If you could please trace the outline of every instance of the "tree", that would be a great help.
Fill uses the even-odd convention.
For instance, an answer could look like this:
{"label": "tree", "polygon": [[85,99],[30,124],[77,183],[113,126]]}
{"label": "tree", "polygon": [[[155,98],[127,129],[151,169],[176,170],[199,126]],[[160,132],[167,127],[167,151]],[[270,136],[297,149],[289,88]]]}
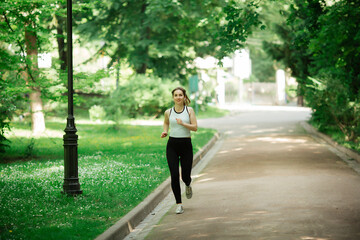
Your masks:
{"label": "tree", "polygon": [[237,2],[239,1],[230,0],[223,9],[223,13],[224,19],[218,19],[219,25],[219,30],[215,34],[213,44],[220,47],[216,53],[216,57],[221,60],[225,57],[234,53],[234,51],[239,49],[244,48],[246,41],[256,27],[260,26],[260,29],[264,29],[265,27],[262,23],[259,18],[259,9],[260,1],[249,0],[243,1]]}
{"label": "tree", "polygon": [[188,71],[188,63],[192,61],[198,55],[213,52],[215,45],[210,46],[213,30],[209,31],[215,26],[215,16],[221,13],[221,7],[224,2],[220,0],[195,1],[149,0],[124,1],[106,0],[96,5],[92,15],[87,17],[87,22],[78,27],[81,34],[88,34],[90,39],[105,41],[106,51],[112,58],[110,65],[114,62],[122,58],[126,58],[135,71],[140,74],[151,72],[158,76],[182,79],[184,80]]}
{"label": "tree", "polygon": [[303,1],[295,0],[287,13],[288,17],[286,26],[277,25],[276,31],[282,40],[282,44],[266,43],[265,46],[274,59],[281,61],[292,70],[292,75],[296,77],[299,84],[298,94],[305,97],[307,105],[313,109],[312,120],[318,123],[321,130],[335,127],[342,131],[346,141],[358,142],[360,134],[359,118],[360,120],[359,105],[360,71],[358,67],[360,63],[358,57],[359,41],[360,9],[359,2],[354,0],[346,0],[338,1],[332,4],[322,0],[309,0]]}
{"label": "tree", "polygon": [[[286,21],[287,18],[285,10],[290,5],[290,1],[286,0],[280,1],[261,1],[259,7],[262,11],[259,11],[259,19],[265,27],[264,29],[256,28],[246,41],[246,46],[250,51],[250,55],[252,62],[252,78],[262,82],[275,82],[275,71],[280,68],[285,69],[290,69],[283,62],[283,54],[287,54],[283,50],[287,43],[278,28],[287,28]],[[268,52],[268,44],[274,45],[275,55]]]}
{"label": "tree", "polygon": [[9,141],[5,137],[5,131],[11,129],[9,124],[12,117],[13,112],[17,111],[19,104],[23,99],[23,93],[26,92],[26,88],[22,87],[19,83],[19,79],[17,78],[16,69],[15,67],[18,60],[18,56],[13,56],[4,46],[0,40],[0,62],[2,63],[0,66],[0,153],[4,153]]}
{"label": "tree", "polygon": [[[263,45],[265,50],[271,56],[277,61],[282,62],[286,68],[291,69],[291,75],[297,79],[298,85],[297,95],[298,97],[298,105],[304,105],[303,98],[306,90],[307,78],[309,75],[309,70],[311,59],[311,54],[306,49],[311,39],[316,35],[319,28],[317,25],[317,19],[322,15],[324,10],[323,5],[323,1],[314,0],[304,1],[285,1],[287,0],[276,3],[272,3],[277,5],[280,13],[284,18],[272,26],[273,30],[278,36],[281,42],[281,43],[274,41],[264,41]],[[285,10],[289,8],[291,10]]]}
{"label": "tree", "polygon": [[17,78],[21,79],[30,91],[28,93],[31,111],[32,121],[32,129],[35,134],[45,131],[45,122],[43,110],[43,105],[41,95],[42,94],[41,89],[46,84],[46,80],[40,73],[37,65],[38,51],[41,42],[46,43],[46,38],[38,37],[43,33],[48,33],[47,29],[41,26],[41,20],[48,16],[51,10],[48,7],[49,1],[33,1],[27,2],[23,1],[17,2],[4,1],[0,4],[3,10],[2,15],[2,19],[1,30],[4,34],[1,40],[12,49],[14,55],[16,55],[14,63],[16,67],[17,74]]}
{"label": "tree", "polygon": [[310,40],[308,50],[312,56],[312,62],[310,70],[312,78],[309,79],[309,91],[307,91],[307,97],[309,100],[309,105],[314,109],[313,118],[320,123],[322,128],[334,125],[344,133],[346,141],[351,141],[357,143],[360,141],[360,70],[359,68],[360,60],[358,56],[360,45],[360,2],[355,0],[345,0],[334,3],[332,6],[327,6],[327,11],[318,19],[319,29],[317,36]]}

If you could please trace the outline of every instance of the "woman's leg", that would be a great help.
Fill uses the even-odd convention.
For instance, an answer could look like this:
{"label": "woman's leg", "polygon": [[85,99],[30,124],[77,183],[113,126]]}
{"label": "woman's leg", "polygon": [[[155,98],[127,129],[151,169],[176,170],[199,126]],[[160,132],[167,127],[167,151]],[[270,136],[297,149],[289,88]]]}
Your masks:
{"label": "woman's leg", "polygon": [[189,141],[184,142],[182,150],[180,157],[181,169],[181,173],[183,182],[188,186],[190,185],[192,179],[191,178],[191,173],[193,161],[193,149],[191,141],[191,139],[187,140]]}
{"label": "woman's leg", "polygon": [[176,203],[182,203],[181,198],[181,193],[179,175],[179,157],[176,151],[176,143],[169,139],[166,149],[166,155],[169,168],[171,176],[171,185],[176,201]]}

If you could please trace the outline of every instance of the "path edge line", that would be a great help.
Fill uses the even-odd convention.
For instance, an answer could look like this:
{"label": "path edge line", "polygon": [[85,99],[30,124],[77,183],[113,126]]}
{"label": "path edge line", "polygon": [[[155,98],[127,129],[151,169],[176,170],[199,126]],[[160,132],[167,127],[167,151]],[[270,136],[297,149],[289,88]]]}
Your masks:
{"label": "path edge line", "polygon": [[360,154],[353,150],[345,147],[341,145],[336,142],[330,137],[329,136],[318,131],[318,130],[308,123],[304,121],[303,120],[300,124],[307,132],[316,136],[322,139],[329,144],[341,152],[342,152],[352,159],[356,160],[359,164],[360,162]]}
{"label": "path edge line", "polygon": [[[169,177],[161,184],[140,203],[128,213],[124,216],[112,226],[104,232],[94,239],[97,240],[109,240],[122,239],[126,237],[129,233],[133,231],[138,224],[145,219],[147,215],[151,213],[160,202],[167,196],[171,189],[171,178]],[[220,133],[216,132],[209,142],[196,153],[193,159],[193,166],[195,166],[206,154],[214,145],[220,138]]]}

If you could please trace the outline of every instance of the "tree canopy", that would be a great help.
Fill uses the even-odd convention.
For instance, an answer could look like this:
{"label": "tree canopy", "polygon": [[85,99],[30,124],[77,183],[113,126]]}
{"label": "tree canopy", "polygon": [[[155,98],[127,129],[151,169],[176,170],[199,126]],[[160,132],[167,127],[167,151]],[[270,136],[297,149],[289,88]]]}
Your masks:
{"label": "tree canopy", "polygon": [[[128,66],[141,77],[128,76],[128,81],[159,81],[170,87],[169,81],[178,81],[182,84],[186,84],[189,77],[197,72],[192,61],[197,57],[211,55],[221,59],[238,49],[246,46],[246,42],[255,30],[259,40],[265,40],[263,48],[271,57],[289,69],[299,82],[298,96],[305,96],[305,103],[312,107],[314,119],[322,119],[323,125],[335,124],[353,141],[358,141],[359,133],[359,90],[360,86],[359,49],[360,3],[355,0],[326,1],[322,0],[283,0],[279,1],[237,0],[124,0],[83,1],[74,0],[73,5],[74,31],[79,45],[90,45],[99,47],[87,62],[102,55],[111,58],[107,68],[94,73],[75,71],[75,93],[80,96],[102,96],[106,94],[111,98],[119,94],[95,90],[96,83],[124,65]],[[4,151],[6,141],[4,134],[14,116],[28,113],[32,115],[35,128],[44,111],[43,104],[50,101],[60,102],[66,94],[66,67],[65,24],[66,8],[64,0],[51,0],[13,1],[5,0],[0,3],[1,12],[0,21],[0,111],[0,151]],[[55,50],[58,54],[50,69],[39,69],[37,63],[39,53]],[[265,61],[258,65],[258,72],[263,71],[265,76],[271,67]],[[131,84],[125,83],[118,90],[131,88]],[[155,109],[162,110],[165,106],[162,101]],[[259,56],[269,57],[257,48]]]}

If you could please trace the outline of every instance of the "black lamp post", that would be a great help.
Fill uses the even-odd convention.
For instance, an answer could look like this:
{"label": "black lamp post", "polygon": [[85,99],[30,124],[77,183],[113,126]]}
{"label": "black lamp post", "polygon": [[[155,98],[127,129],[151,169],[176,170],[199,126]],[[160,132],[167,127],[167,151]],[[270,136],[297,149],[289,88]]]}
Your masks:
{"label": "black lamp post", "polygon": [[77,130],[75,126],[75,119],[73,115],[73,60],[72,37],[72,0],[67,0],[67,57],[68,79],[68,111],[67,124],[65,130],[64,130],[66,134],[63,136],[64,144],[64,178],[63,191],[62,193],[70,195],[75,195],[82,194],[82,190],[80,190],[80,186],[78,176],[78,150],[77,145],[78,135],[76,135]]}

